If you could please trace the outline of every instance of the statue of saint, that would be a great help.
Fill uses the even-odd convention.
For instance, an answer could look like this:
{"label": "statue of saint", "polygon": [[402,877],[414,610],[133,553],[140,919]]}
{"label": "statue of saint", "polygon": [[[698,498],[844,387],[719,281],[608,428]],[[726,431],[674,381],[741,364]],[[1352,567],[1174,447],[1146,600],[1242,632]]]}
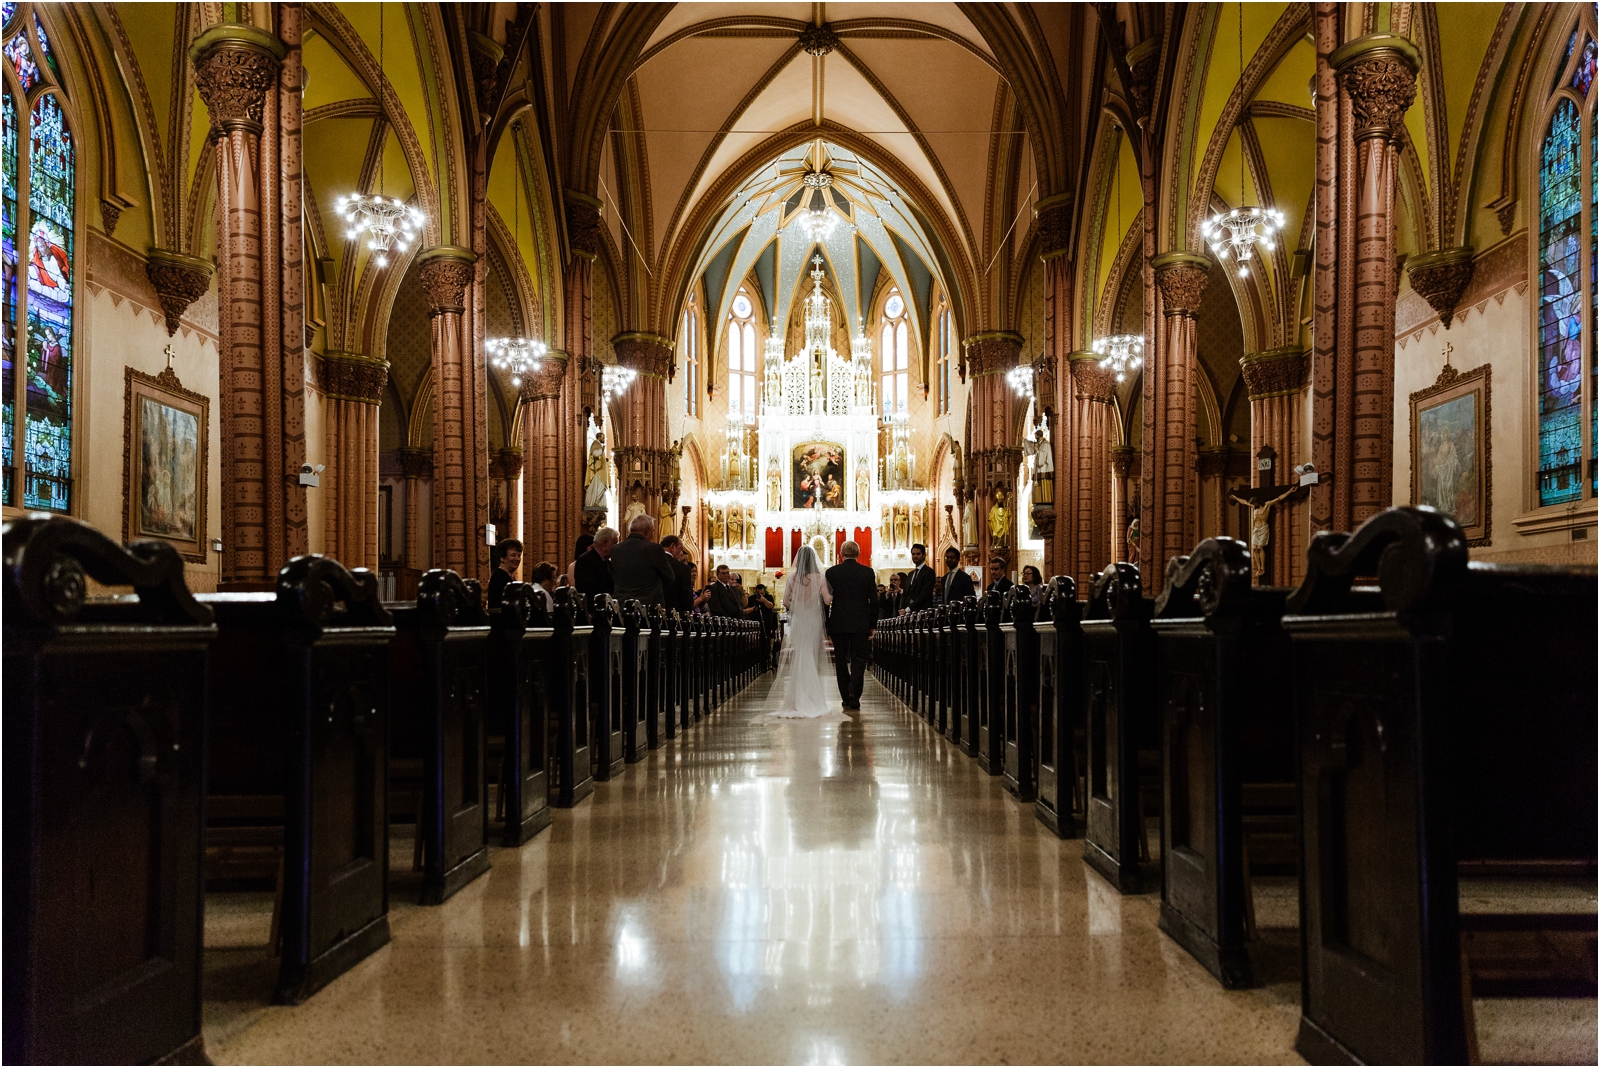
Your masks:
{"label": "statue of saint", "polygon": [[781,474],[777,458],[773,457],[769,466],[767,477],[767,508],[771,511],[781,511]]}
{"label": "statue of saint", "polygon": [[1136,564],[1141,563],[1140,545],[1141,537],[1140,520],[1137,516],[1132,519],[1127,531],[1127,554],[1129,563]]}
{"label": "statue of saint", "polygon": [[746,510],[744,525],[745,542],[746,548],[753,551],[757,545],[757,527],[754,517],[754,510]]}
{"label": "statue of saint", "polygon": [[668,487],[675,491],[681,486],[681,466],[684,443],[684,438],[679,438],[668,448]]}
{"label": "statue of saint", "polygon": [[630,501],[621,520],[622,529],[626,530],[635,517],[647,514],[647,510],[644,504],[640,499],[641,493],[640,487],[636,485],[630,490]]}
{"label": "statue of saint", "polygon": [[894,472],[897,486],[904,488],[909,485],[909,474],[906,454],[902,450],[895,453]]}
{"label": "statue of saint", "polygon": [[912,508],[911,519],[911,542],[915,544],[924,543],[928,540],[925,536],[925,518],[926,512],[924,506],[919,505]]}
{"label": "statue of saint", "polygon": [[725,546],[730,549],[741,548],[744,532],[741,506],[731,504],[726,511],[726,533]]}
{"label": "statue of saint", "polygon": [[606,511],[606,495],[610,487],[609,463],[606,454],[604,433],[597,434],[589,449],[585,480],[584,511]]}
{"label": "statue of saint", "polygon": [[676,511],[672,502],[664,495],[660,502],[657,518],[657,535],[658,539],[674,533],[674,526],[676,515]]}
{"label": "statue of saint", "polygon": [[721,512],[717,508],[712,507],[707,509],[708,530],[707,534],[708,548],[714,550],[722,546],[722,539],[719,535],[719,530],[722,520]]}
{"label": "statue of saint", "polygon": [[867,464],[864,459],[858,463],[856,479],[856,497],[855,506],[857,510],[866,511],[870,506],[870,476]]}
{"label": "statue of saint", "polygon": [[1011,515],[1005,503],[1006,495],[1002,488],[996,488],[993,497],[993,503],[988,512],[988,522],[992,545],[999,547],[1009,546]]}
{"label": "statue of saint", "polygon": [[895,544],[897,548],[905,548],[909,546],[908,533],[908,510],[906,505],[900,505],[895,507],[894,518]]}

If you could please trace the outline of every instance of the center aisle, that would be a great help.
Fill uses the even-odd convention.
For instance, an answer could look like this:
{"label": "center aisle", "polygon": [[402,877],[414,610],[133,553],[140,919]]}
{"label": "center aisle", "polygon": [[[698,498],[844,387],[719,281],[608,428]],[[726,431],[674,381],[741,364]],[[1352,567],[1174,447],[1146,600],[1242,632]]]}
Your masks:
{"label": "center aisle", "polygon": [[391,890],[393,942],[300,1007],[267,1009],[235,1035],[207,1037],[216,1062],[894,1063],[1294,1062],[1298,984],[1229,993],[1156,929],[1158,896],[1122,897],[1082,863],[1080,841],[1059,841],[967,758],[902,709],[870,676],[858,720],[815,723],[768,719],[770,674],[729,705],[594,794],[520,851],[494,850],[492,871],[440,907],[422,908],[401,888]]}

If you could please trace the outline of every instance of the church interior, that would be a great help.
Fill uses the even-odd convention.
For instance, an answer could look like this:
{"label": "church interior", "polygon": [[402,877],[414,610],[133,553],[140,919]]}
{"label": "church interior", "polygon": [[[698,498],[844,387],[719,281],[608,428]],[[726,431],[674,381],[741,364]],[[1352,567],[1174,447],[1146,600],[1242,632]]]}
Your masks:
{"label": "church interior", "polygon": [[[4,343],[5,1059],[25,1062],[1595,1063],[1597,1046],[1596,572],[1600,493],[1600,201],[1596,7],[1583,3],[52,3],[4,2]],[[776,719],[787,577],[804,546],[827,568],[867,565],[880,589],[862,706],[813,723]],[[682,584],[625,597],[621,547],[642,536]]]}

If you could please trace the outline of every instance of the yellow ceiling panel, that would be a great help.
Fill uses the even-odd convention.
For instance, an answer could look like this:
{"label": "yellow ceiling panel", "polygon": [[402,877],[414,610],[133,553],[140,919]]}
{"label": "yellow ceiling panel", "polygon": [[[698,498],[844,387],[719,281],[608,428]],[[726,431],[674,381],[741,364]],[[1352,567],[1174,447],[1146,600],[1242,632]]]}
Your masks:
{"label": "yellow ceiling panel", "polygon": [[[1110,274],[1114,266],[1117,252],[1127,233],[1135,224],[1143,203],[1138,167],[1128,138],[1122,136],[1114,175],[1107,200],[1105,226],[1101,245],[1095,292],[1100,295],[1111,280]],[[1120,213],[1120,233],[1118,218]]]}
{"label": "yellow ceiling panel", "polygon": [[[537,289],[539,276],[537,250],[535,246],[535,228],[530,215],[530,207],[517,176],[516,137],[508,134],[502,141],[501,150],[496,153],[489,177],[488,192],[490,201],[518,241],[518,252],[530,277]],[[513,284],[507,280],[508,291]]]}
{"label": "yellow ceiling panel", "polygon": [[1504,5],[1496,4],[1451,2],[1433,5],[1438,24],[1441,55],[1434,60],[1437,74],[1443,81],[1449,137],[1448,158],[1453,165],[1479,69],[1487,53],[1494,30]]}
{"label": "yellow ceiling panel", "polygon": [[371,135],[373,119],[336,119],[312,122],[303,129],[302,148],[305,171],[310,181],[329,246],[329,255],[340,260],[346,246],[343,223],[336,213],[334,206],[339,197],[356,191],[363,157]]}
{"label": "yellow ceiling panel", "polygon": [[[1279,3],[1221,4],[1217,12],[1217,25],[1208,62],[1193,154],[1191,176],[1193,180],[1226,103],[1239,79],[1241,67],[1249,62],[1288,5]],[[1243,24],[1242,45],[1243,64],[1240,58],[1241,7]]]}
{"label": "yellow ceiling panel", "polygon": [[176,19],[175,5],[125,2],[115,4],[116,12],[126,34],[148,91],[163,150],[170,152],[169,132],[166,128],[171,108],[174,40]]}
{"label": "yellow ceiling panel", "polygon": [[418,67],[418,50],[412,35],[411,20],[404,5],[385,5],[377,3],[344,3],[338,9],[355,29],[372,56],[380,62],[391,87],[400,100],[408,120],[420,143],[427,147],[432,141],[424,74]]}
{"label": "yellow ceiling panel", "polygon": [[308,35],[303,43],[302,54],[308,81],[302,104],[306,110],[345,100],[373,98],[370,89],[323,37],[314,33]]}
{"label": "yellow ceiling panel", "polygon": [[1315,126],[1312,122],[1290,119],[1256,119],[1253,124],[1257,134],[1272,190],[1274,206],[1285,213],[1284,243],[1291,250],[1297,247],[1302,224],[1314,183],[1315,167]]}
{"label": "yellow ceiling panel", "polygon": [[1310,83],[1315,73],[1315,51],[1311,41],[1302,38],[1289,51],[1258,89],[1255,99],[1285,103],[1310,109],[1313,105]]}

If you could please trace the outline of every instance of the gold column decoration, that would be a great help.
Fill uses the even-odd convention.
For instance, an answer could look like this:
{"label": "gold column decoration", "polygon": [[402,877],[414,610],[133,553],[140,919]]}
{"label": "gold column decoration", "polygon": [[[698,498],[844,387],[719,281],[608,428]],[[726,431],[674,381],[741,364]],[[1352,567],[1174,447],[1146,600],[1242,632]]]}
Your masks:
{"label": "gold column decoration", "polygon": [[220,588],[270,590],[276,575],[291,557],[308,551],[305,489],[297,478],[305,457],[304,346],[301,215],[299,6],[286,4],[279,12],[280,37],[249,25],[226,23],[203,32],[189,47],[196,87],[209,112],[217,145],[221,451],[223,556]]}

